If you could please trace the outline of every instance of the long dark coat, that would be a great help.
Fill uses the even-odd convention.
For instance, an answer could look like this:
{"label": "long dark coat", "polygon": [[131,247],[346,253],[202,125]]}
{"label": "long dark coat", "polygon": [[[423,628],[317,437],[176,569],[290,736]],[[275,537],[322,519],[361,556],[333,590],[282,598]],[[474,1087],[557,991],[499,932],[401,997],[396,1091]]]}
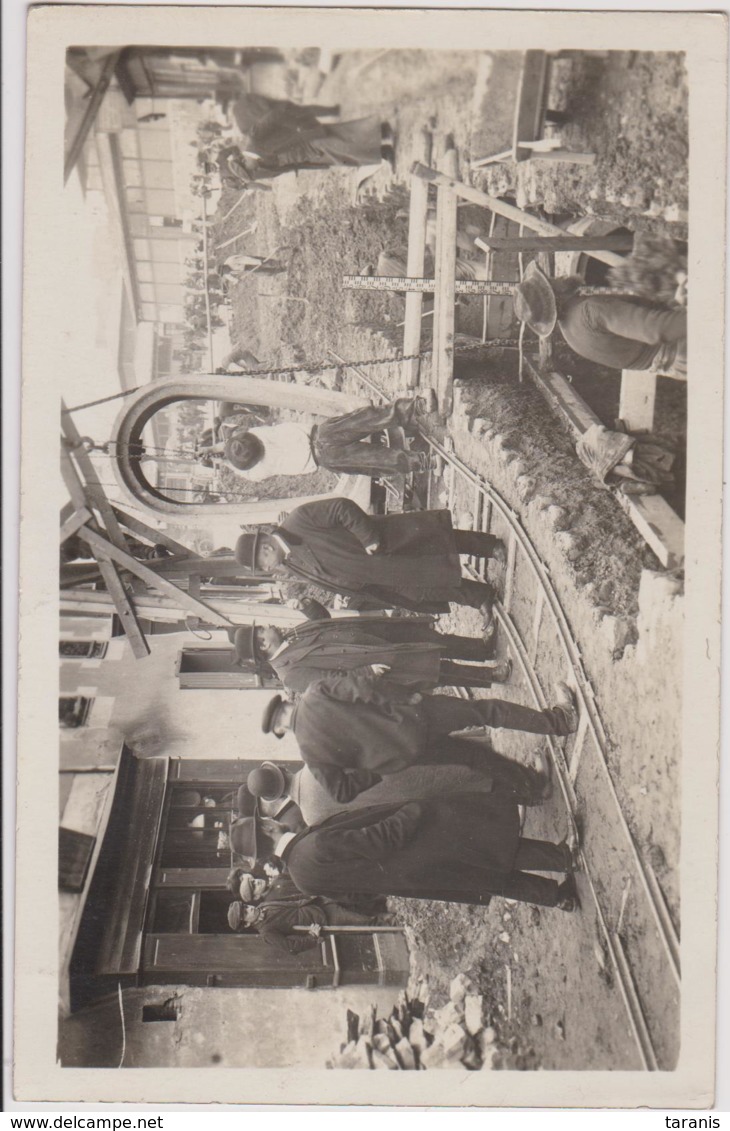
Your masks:
{"label": "long dark coat", "polygon": [[[387,620],[377,620],[377,627],[370,627],[372,622],[344,618],[339,620],[313,622],[300,626],[286,637],[287,647],[269,661],[284,685],[292,691],[305,691],[310,684],[326,675],[341,674],[374,664],[386,664],[390,668],[389,679],[413,690],[428,690],[438,685],[442,648],[435,642],[393,643],[389,642]],[[404,622],[400,622],[397,631],[401,640]],[[414,631],[420,634],[423,626],[414,626]]]}
{"label": "long dark coat", "polygon": [[[448,611],[448,602],[457,599],[462,576],[460,561],[453,534],[451,516],[448,510],[412,512],[382,516],[370,516],[349,498],[334,498],[307,503],[292,510],[278,530],[292,550],[284,565],[286,572],[341,594],[370,596],[386,605],[436,613]],[[366,554],[365,546],[379,543],[378,553]]]}
{"label": "long dark coat", "polygon": [[311,893],[317,892],[337,898],[344,893],[359,891],[414,898],[480,904],[487,904],[492,894],[502,893],[504,876],[512,871],[519,841],[520,824],[517,803],[504,794],[454,794],[444,798],[369,807],[341,813],[297,835],[282,851],[287,870],[300,890]]}
{"label": "long dark coat", "polygon": [[313,775],[337,800],[347,803],[360,793],[375,786],[383,776],[399,772],[416,762],[427,747],[427,724],[422,707],[408,702],[410,691],[386,678],[377,679],[372,672],[364,670],[343,676],[331,676],[310,684],[296,705],[291,721],[291,726],[303,759]]}

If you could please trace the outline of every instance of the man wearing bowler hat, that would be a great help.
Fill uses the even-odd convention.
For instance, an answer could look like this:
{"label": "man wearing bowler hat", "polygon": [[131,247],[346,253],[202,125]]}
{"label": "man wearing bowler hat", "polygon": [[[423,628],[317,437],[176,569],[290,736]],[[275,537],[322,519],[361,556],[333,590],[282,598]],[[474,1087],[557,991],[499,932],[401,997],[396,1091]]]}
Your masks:
{"label": "man wearing bowler hat", "polygon": [[[577,891],[571,874],[579,861],[576,840],[555,843],[521,837],[518,804],[512,796],[494,792],[445,795],[439,798],[373,806],[340,813],[295,835],[274,820],[257,813],[240,821],[236,828],[236,850],[253,860],[273,854],[282,860],[293,882],[305,894],[322,894],[337,899],[350,892],[483,905],[495,895],[572,912],[578,907]],[[534,872],[555,872],[567,877],[560,883]]]}
{"label": "man wearing bowler hat", "polygon": [[541,338],[548,338],[557,324],[567,343],[576,354],[594,363],[621,370],[657,370],[686,378],[687,344],[687,314],[684,308],[668,309],[638,297],[618,294],[583,295],[578,293],[583,281],[577,276],[549,279],[533,261],[525,272],[523,280],[515,289],[514,308],[519,319],[526,324]]}
{"label": "man wearing bowler hat", "polygon": [[376,786],[384,777],[401,771],[414,764],[461,764],[476,769],[491,777],[493,782],[513,791],[522,803],[530,804],[544,799],[550,782],[550,763],[544,759],[542,777],[523,765],[502,757],[487,746],[453,734],[473,727],[492,726],[547,735],[567,735],[577,728],[578,715],[573,694],[566,684],[558,684],[555,708],[540,711],[498,699],[464,700],[449,696],[414,693],[370,671],[355,671],[343,676],[334,676],[312,683],[296,703],[277,695],[269,701],[262,718],[262,730],[281,738],[290,729],[294,734],[303,760],[317,781],[338,801],[348,803],[359,794]]}
{"label": "man wearing bowler hat", "polygon": [[506,552],[502,540],[485,532],[453,529],[449,510],[418,511],[372,517],[350,499],[339,497],[310,502],[294,508],[272,533],[244,533],[238,539],[235,550],[236,561],[252,571],[299,578],[345,596],[366,597],[386,607],[400,607],[424,613],[449,612],[449,602],[476,608],[482,614],[486,631],[493,631],[494,589],[490,583],[462,577],[460,555],[469,555],[506,562]]}
{"label": "man wearing bowler hat", "polygon": [[[369,668],[376,675],[388,674],[393,681],[415,690],[427,690],[439,685],[489,687],[494,682],[506,682],[511,672],[511,662],[488,662],[483,658],[487,650],[484,641],[436,633],[430,625],[408,620],[344,618],[301,625],[286,632],[273,625],[247,625],[237,628],[234,637],[234,655],[239,664],[263,659],[273,668],[286,687],[293,691],[304,691],[310,683],[326,675],[343,674],[354,669]],[[470,653],[473,660],[482,659],[480,664],[458,663],[444,657],[455,652]]]}
{"label": "man wearing bowler hat", "polygon": [[274,817],[292,830],[297,831],[305,825],[301,811],[289,794],[288,788],[290,775],[279,767],[270,762],[265,762],[249,774],[245,784],[240,786],[237,796],[236,809],[238,816],[249,816],[257,806],[264,815]]}

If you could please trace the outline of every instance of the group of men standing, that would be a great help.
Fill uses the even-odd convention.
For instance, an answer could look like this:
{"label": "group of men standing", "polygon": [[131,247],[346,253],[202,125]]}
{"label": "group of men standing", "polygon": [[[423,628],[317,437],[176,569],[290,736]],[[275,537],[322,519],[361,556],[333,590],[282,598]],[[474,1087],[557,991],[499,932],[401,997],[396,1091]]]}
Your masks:
{"label": "group of men standing", "polygon": [[[251,789],[258,802],[253,811],[233,822],[231,846],[251,867],[273,858],[303,899],[336,902],[392,896],[484,905],[496,895],[571,911],[578,906],[573,874],[579,856],[574,835],[557,844],[521,836],[520,806],[541,804],[552,790],[550,760],[541,748],[535,769],[504,757],[485,744],[460,733],[473,728],[505,728],[555,738],[573,733],[579,721],[575,695],[566,684],[557,684],[553,707],[540,711],[498,698],[465,699],[436,691],[445,686],[483,688],[510,680],[511,664],[494,658],[496,588],[492,582],[462,576],[460,554],[505,564],[505,545],[493,534],[455,529],[447,509],[372,516],[345,497],[308,502],[292,510],[271,532],[242,533],[235,548],[237,562],[255,573],[307,581],[362,606],[430,614],[447,612],[451,603],[472,607],[480,612],[482,628],[477,638],[438,632],[432,618],[378,615],[334,619],[315,601],[315,618],[287,631],[262,622],[240,627],[233,634],[234,655],[240,663],[265,662],[276,672],[286,690],[268,703],[261,727],[280,738],[291,730],[299,747],[304,768],[334,805],[323,820],[288,822],[272,803],[285,800],[292,785]],[[386,803],[376,787],[414,766],[454,770],[454,785],[435,796],[409,796],[395,777]],[[479,787],[466,790],[458,774],[466,768],[478,777]],[[246,926],[262,917],[246,911]],[[373,789],[379,802],[367,804]]]}

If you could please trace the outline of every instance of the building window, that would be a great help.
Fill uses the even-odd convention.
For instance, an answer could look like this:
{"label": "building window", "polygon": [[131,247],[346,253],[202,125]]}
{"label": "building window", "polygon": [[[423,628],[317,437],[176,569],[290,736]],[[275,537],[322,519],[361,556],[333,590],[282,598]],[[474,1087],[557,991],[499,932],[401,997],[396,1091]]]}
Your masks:
{"label": "building window", "polygon": [[229,828],[238,786],[234,782],[226,785],[217,785],[201,790],[188,787],[172,788],[160,855],[160,866],[164,868],[190,868],[213,867],[230,864]]}
{"label": "building window", "polygon": [[59,641],[59,656],[63,658],[82,658],[99,659],[105,656],[107,649],[107,641],[66,640]]}
{"label": "building window", "polygon": [[62,728],[77,728],[86,725],[94,700],[83,696],[74,697],[59,697],[59,723]]}

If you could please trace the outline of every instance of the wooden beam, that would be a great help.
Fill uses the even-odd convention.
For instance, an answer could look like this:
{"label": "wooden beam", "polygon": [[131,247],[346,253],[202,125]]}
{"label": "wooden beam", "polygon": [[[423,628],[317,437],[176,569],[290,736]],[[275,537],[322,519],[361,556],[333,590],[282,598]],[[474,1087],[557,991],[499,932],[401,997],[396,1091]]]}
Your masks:
{"label": "wooden beam", "polygon": [[[115,564],[100,549],[96,556],[108,593],[129,641],[134,656],[140,660],[151,652],[138,619],[138,614],[122,582]],[[82,537],[97,536],[85,526],[78,531]]]}
{"label": "wooden beam", "polygon": [[140,579],[147,585],[178,601],[181,606],[196,616],[220,627],[227,627],[232,623],[224,616],[211,607],[175,586],[172,582],[157,574],[145,564],[137,560],[127,551],[121,549],[87,527],[82,527],[79,533],[89,544],[97,555],[107,556]]}
{"label": "wooden beam", "polygon": [[[410,191],[408,242],[407,247],[407,275],[412,277],[423,276],[425,271],[425,261],[428,203],[428,184],[420,179],[412,176]],[[422,293],[408,291],[406,295],[403,346],[403,353],[406,357],[420,352],[422,328]],[[408,387],[414,387],[418,383],[420,360],[416,358],[404,363],[404,377]],[[421,160],[428,165],[431,158],[432,136],[429,131],[423,129],[420,140]]]}
{"label": "wooden beam", "polygon": [[633,238],[632,233],[616,232],[598,236],[583,236],[568,234],[564,236],[548,236],[506,237],[484,236],[475,239],[475,245],[486,251],[502,251],[506,252],[535,251],[550,252],[608,250],[630,252],[633,246]]}
{"label": "wooden beam", "polygon": [[83,484],[73,464],[66,448],[62,446],[61,451],[61,473],[72,504],[75,510],[82,510],[87,508],[88,502]]}
{"label": "wooden beam", "polygon": [[[682,566],[684,559],[684,523],[661,495],[629,496],[620,491],[614,493],[620,505],[665,568],[674,569]],[[590,426],[603,423],[562,375],[554,372],[548,373],[541,372],[529,359],[525,357],[525,369],[542,393],[568,424],[575,437],[579,438]]]}
{"label": "wooden beam", "polygon": [[[207,610],[205,616],[200,616],[201,622],[216,627],[233,627],[258,621],[288,627],[303,623],[305,619],[303,614],[284,605],[266,604],[259,601],[244,601],[237,596],[228,598],[221,596],[212,599],[210,587],[203,587],[204,594],[214,615],[225,614],[225,624],[216,626]],[[66,614],[87,615],[111,615],[116,606],[110,593],[101,591],[67,589],[60,592],[61,612]],[[147,593],[136,598],[135,607],[138,615],[152,621],[168,623],[177,622],[184,624],[189,615],[176,598]],[[346,610],[348,616],[353,616],[352,611]]]}
{"label": "wooden beam", "polygon": [[112,503],[112,509],[120,524],[136,535],[150,542],[162,545],[169,549],[177,556],[194,556],[195,551],[178,542],[165,533],[152,527],[135,517],[130,515],[124,509]]}
{"label": "wooden beam", "polygon": [[[439,185],[437,192],[434,309],[432,367],[432,384],[437,390],[440,412],[444,415],[449,415],[453,404],[453,386],[456,274],[457,195],[450,186]],[[453,168],[456,164],[456,152],[452,150],[443,157]]]}
{"label": "wooden beam", "polygon": [[65,411],[66,407],[62,401],[62,430],[69,444],[69,453],[82,473],[85,483],[83,488],[87,501],[99,511],[110,540],[120,549],[126,551],[128,547],[121,528],[88,453],[83,446],[82,439],[70,414]]}
{"label": "wooden beam", "polygon": [[621,380],[619,410],[618,417],[629,431],[651,431],[653,428],[656,396],[657,374],[647,370],[623,370]]}
{"label": "wooden beam", "polygon": [[120,50],[109,53],[99,78],[93,89],[83,117],[77,131],[72,140],[67,154],[64,161],[64,184],[66,183],[77,162],[111,81],[121,54]]}
{"label": "wooden beam", "polygon": [[[567,230],[543,220],[526,211],[456,180],[416,162],[411,171],[413,176],[420,177],[430,183],[452,188],[459,197],[484,207],[546,236],[563,236]],[[615,267],[624,261],[616,252],[595,250],[588,253],[594,258]]]}
{"label": "wooden beam", "polygon": [[67,520],[61,523],[60,533],[60,542],[63,543],[74,534],[78,529],[92,518],[91,512],[85,507],[75,510]]}

